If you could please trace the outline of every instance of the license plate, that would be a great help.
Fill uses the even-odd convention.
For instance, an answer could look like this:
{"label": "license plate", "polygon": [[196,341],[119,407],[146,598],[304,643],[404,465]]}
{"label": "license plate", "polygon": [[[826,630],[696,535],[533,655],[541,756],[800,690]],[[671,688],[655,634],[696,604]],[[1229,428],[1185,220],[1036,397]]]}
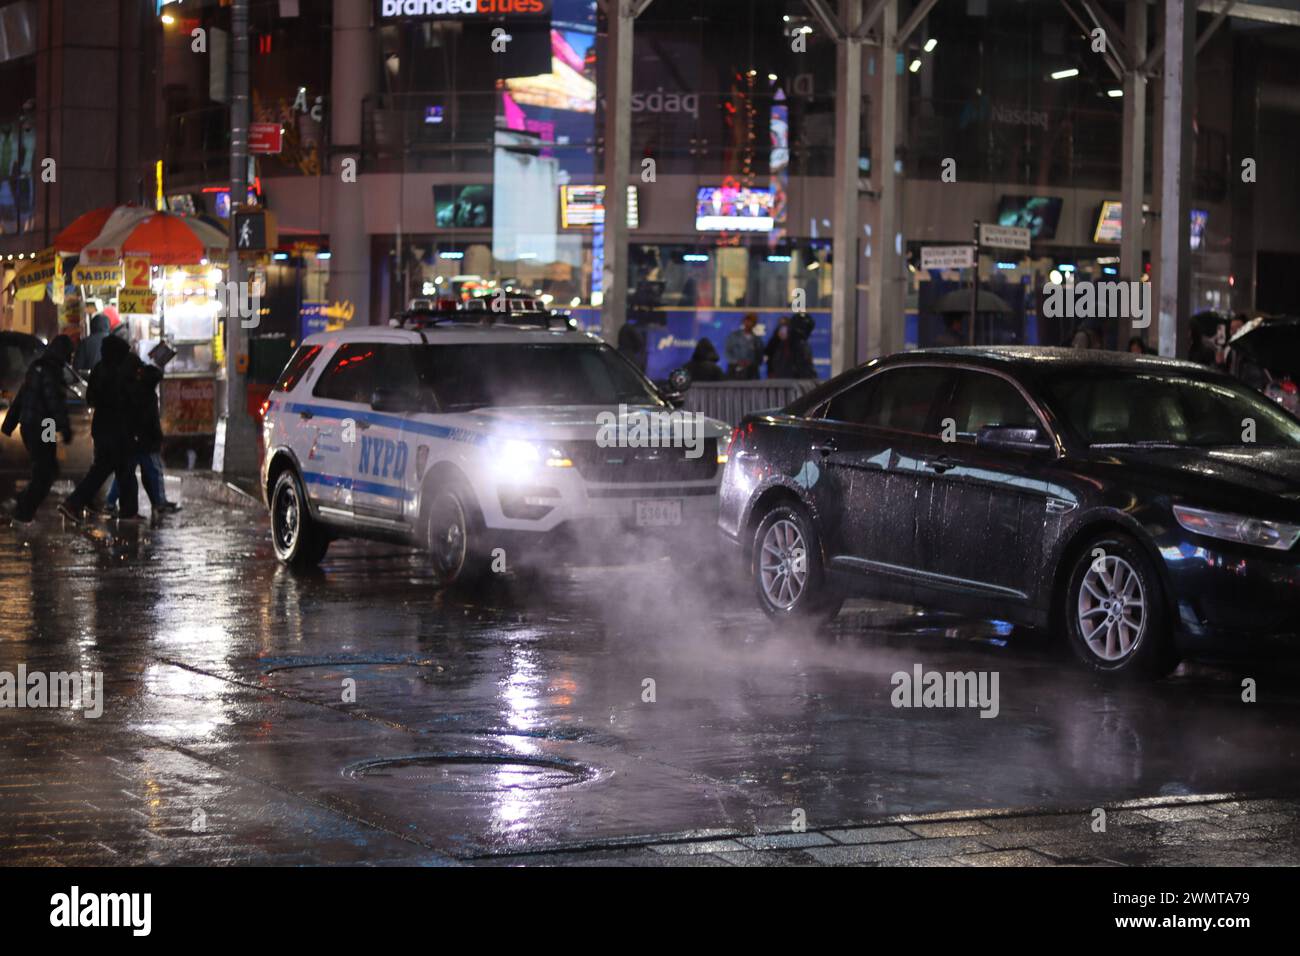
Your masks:
{"label": "license plate", "polygon": [[682,501],[678,499],[653,499],[635,501],[636,513],[636,526],[641,527],[657,527],[680,526],[682,519]]}

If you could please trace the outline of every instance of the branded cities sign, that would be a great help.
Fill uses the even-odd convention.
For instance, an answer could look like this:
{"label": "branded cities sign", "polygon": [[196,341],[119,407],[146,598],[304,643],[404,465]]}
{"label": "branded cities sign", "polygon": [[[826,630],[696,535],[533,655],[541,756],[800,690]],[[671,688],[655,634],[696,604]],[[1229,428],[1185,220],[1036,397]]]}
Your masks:
{"label": "branded cities sign", "polygon": [[503,16],[549,16],[551,12],[551,0],[377,0],[378,17],[382,20],[405,19],[458,19],[467,19]]}

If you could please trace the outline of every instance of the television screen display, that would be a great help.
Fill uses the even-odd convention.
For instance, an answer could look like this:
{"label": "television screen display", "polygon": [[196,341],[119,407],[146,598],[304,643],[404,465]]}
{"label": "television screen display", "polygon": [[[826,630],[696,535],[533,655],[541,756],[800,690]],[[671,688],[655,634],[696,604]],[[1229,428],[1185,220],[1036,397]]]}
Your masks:
{"label": "television screen display", "polygon": [[1122,224],[1122,202],[1109,200],[1103,202],[1094,231],[1093,243],[1117,243],[1121,242]]}
{"label": "television screen display", "polygon": [[728,186],[719,188],[709,187],[700,188],[697,193],[696,216],[695,228],[699,231],[747,231],[760,232],[771,231],[774,227],[774,195],[770,189],[760,189]]}
{"label": "television screen display", "polygon": [[1205,230],[1208,222],[1208,211],[1200,209],[1191,209],[1189,213],[1190,225],[1190,250],[1198,251],[1203,247]]}
{"label": "television screen display", "polygon": [[492,225],[493,192],[490,185],[433,185],[435,224],[437,228],[486,228]]}
{"label": "television screen display", "polygon": [[1063,202],[1062,197],[1036,196],[1004,195],[1000,201],[997,217],[998,224],[1002,226],[1028,228],[1032,238],[1051,239],[1055,237]]}
{"label": "television screen display", "polygon": [[[1123,215],[1121,202],[1107,200],[1102,205],[1094,232],[1094,243],[1121,243],[1122,237]],[[1202,249],[1205,229],[1208,221],[1208,211],[1201,209],[1190,209],[1189,214],[1189,248],[1194,251]],[[1144,203],[1144,214],[1148,208]]]}
{"label": "television screen display", "polygon": [[[563,228],[573,228],[590,227],[604,222],[604,185],[563,185],[561,189],[561,219]],[[627,186],[627,224],[629,228],[637,228],[639,224],[638,194],[636,186]]]}

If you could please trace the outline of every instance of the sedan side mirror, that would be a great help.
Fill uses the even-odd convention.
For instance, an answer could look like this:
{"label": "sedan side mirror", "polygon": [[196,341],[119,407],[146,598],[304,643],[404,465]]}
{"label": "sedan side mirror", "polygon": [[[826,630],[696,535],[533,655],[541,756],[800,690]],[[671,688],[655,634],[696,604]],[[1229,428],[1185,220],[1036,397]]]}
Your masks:
{"label": "sedan side mirror", "polygon": [[394,413],[406,413],[416,410],[419,401],[407,391],[383,387],[379,387],[374,389],[371,395],[370,406],[376,411]]}
{"label": "sedan side mirror", "polygon": [[982,426],[976,434],[976,446],[983,448],[1038,452],[1050,451],[1053,447],[1050,441],[1043,434],[1040,428],[999,425]]}

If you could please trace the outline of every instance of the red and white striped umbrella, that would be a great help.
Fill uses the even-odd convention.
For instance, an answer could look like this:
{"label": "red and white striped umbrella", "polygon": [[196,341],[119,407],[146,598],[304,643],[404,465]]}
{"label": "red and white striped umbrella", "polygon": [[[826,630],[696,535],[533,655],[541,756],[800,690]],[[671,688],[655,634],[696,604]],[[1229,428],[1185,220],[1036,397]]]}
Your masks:
{"label": "red and white striped umbrella", "polygon": [[226,235],[220,228],[199,218],[158,211],[139,217],[134,209],[123,207],[110,216],[103,229],[82,251],[82,260],[90,264],[119,261],[125,257],[139,256],[147,257],[152,265],[191,265],[226,256],[228,242]]}
{"label": "red and white striped umbrella", "polygon": [[64,254],[78,254],[110,225],[118,226],[129,221],[139,221],[154,212],[148,207],[132,204],[114,207],[104,207],[92,210],[80,216],[56,236],[52,244],[56,252]]}

